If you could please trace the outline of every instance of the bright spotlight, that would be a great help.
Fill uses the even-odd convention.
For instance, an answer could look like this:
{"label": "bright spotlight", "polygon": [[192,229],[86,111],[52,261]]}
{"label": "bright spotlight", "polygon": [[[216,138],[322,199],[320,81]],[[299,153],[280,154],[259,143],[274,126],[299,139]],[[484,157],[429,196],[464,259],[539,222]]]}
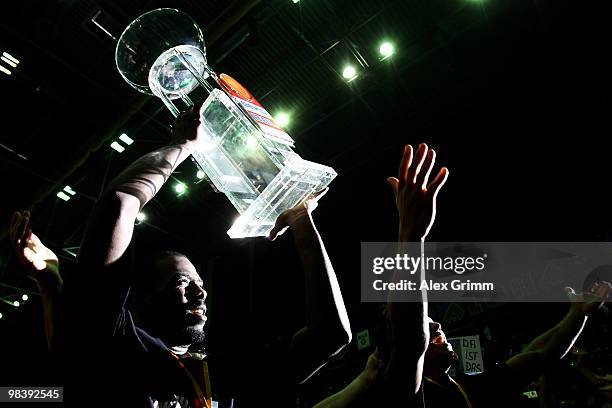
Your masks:
{"label": "bright spotlight", "polygon": [[65,192],[73,196],[77,193],[69,186],[65,186],[64,189]]}
{"label": "bright spotlight", "polygon": [[3,52],[2,55],[2,57],[6,58],[12,61],[13,63],[18,64],[19,64],[19,60],[18,59],[14,57],[10,54],[6,52]]}
{"label": "bright spotlight", "polygon": [[180,195],[184,193],[186,193],[185,192],[187,188],[185,185],[185,184],[178,182],[174,187],[176,193]]}
{"label": "bright spotlight", "polygon": [[290,122],[290,117],[287,113],[281,112],[275,116],[275,122],[281,127],[286,127]]}
{"label": "bright spotlight", "polygon": [[14,301],[13,304],[13,306],[18,307],[20,306],[20,302],[18,301]]}
{"label": "bright spotlight", "polygon": [[384,60],[394,54],[395,50],[395,49],[392,43],[388,42],[385,42],[380,45],[379,52],[381,55]]}
{"label": "bright spotlight", "polygon": [[3,56],[0,56],[0,60],[4,61],[7,64],[15,68],[17,67],[17,63]]}
{"label": "bright spotlight", "polygon": [[145,213],[141,212],[139,212],[136,217],[137,221],[140,222],[147,220],[145,219],[147,218]]}
{"label": "bright spotlight", "polygon": [[357,74],[356,69],[352,66],[346,66],[344,69],[342,74],[344,78],[350,81],[351,80],[355,78],[356,78]]}
{"label": "bright spotlight", "polygon": [[112,148],[118,152],[118,153],[122,153],[125,149],[125,147],[124,147],[117,142],[115,141],[113,141],[110,146]]}
{"label": "bright spotlight", "polygon": [[128,134],[122,133],[119,137],[119,139],[127,145],[129,145],[133,144],[134,140],[127,135]]}
{"label": "bright spotlight", "polygon": [[205,178],[205,174],[204,171],[200,170],[198,170],[196,174],[196,178],[201,180]]}
{"label": "bright spotlight", "polygon": [[27,294],[23,294],[22,296],[22,300],[25,301],[27,301],[29,297],[28,296]]}

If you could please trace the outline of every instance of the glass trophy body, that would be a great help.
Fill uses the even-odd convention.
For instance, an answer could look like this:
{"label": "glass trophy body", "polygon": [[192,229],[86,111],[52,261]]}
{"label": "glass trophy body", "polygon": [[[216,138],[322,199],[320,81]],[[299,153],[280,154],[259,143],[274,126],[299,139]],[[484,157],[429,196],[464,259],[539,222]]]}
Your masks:
{"label": "glass trophy body", "polygon": [[204,173],[215,190],[226,195],[240,215],[228,231],[230,238],[237,238],[267,235],[282,212],[295,206],[311,194],[325,188],[338,174],[330,167],[303,159],[293,151],[294,141],[273,119],[263,106],[238,82],[226,74],[217,75],[207,63],[202,31],[188,15],[176,9],[158,9],[140,16],[125,29],[118,42],[116,52],[117,68],[125,80],[138,91],[158,96],[174,116],[201,102],[198,147],[191,153],[194,160]]}

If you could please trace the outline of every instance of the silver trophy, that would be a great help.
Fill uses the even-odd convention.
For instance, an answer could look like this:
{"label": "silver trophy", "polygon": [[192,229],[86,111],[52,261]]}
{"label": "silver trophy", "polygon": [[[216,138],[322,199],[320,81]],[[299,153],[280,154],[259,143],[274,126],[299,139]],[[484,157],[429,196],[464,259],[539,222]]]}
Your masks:
{"label": "silver trophy", "polygon": [[174,116],[203,101],[200,111],[200,133],[205,136],[193,154],[194,161],[204,172],[215,189],[227,196],[240,215],[228,231],[230,238],[237,238],[267,235],[282,212],[295,206],[309,195],[326,187],[338,175],[332,168],[302,159],[293,149],[294,141],[274,120],[268,112],[243,86],[226,74],[217,75],[207,63],[205,46],[202,31],[191,17],[179,10],[165,8],[151,11],[135,19],[122,33],[116,48],[116,65],[123,78],[138,91],[159,97]]}

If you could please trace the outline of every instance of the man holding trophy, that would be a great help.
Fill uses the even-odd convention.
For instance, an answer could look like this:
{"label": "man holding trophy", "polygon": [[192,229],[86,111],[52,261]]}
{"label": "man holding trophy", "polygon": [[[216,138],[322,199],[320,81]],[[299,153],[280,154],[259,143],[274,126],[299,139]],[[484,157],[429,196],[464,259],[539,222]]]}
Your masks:
{"label": "man holding trophy", "polygon": [[[79,252],[76,278],[65,283],[62,291],[60,313],[56,313],[55,347],[66,375],[66,403],[85,400],[123,406],[211,407],[215,384],[213,371],[210,379],[204,350],[196,347],[205,337],[206,312],[204,284],[187,256],[174,252],[162,252],[136,262],[133,234],[137,214],[159,191],[175,169],[192,155],[218,190],[225,192],[242,216],[230,231],[232,237],[267,235],[272,240],[288,227],[292,230],[306,275],[306,325],[293,335],[282,356],[276,358],[284,365],[277,371],[284,384],[268,383],[266,389],[256,386],[259,395],[247,395],[244,400],[288,407],[287,401],[275,401],[275,395],[308,378],[351,340],[351,330],[338,283],[320,236],[313,223],[312,212],[335,173],[331,168],[303,160],[290,149],[288,137],[282,130],[272,127],[264,133],[265,110],[254,100],[238,99],[245,94],[231,78],[222,81],[193,50],[204,51],[198,25],[189,25],[201,47],[193,47],[193,38],[180,45],[160,37],[166,34],[173,36],[172,24],[189,22],[189,17],[177,10],[161,9],[143,15],[130,24],[119,41],[117,49],[118,67],[128,82],[143,92],[145,87],[161,98],[177,118],[173,131],[173,143],[145,155],[133,163],[110,183],[91,214]],[[159,54],[146,44],[146,36],[137,35],[142,30],[149,35],[159,35],[160,47],[168,49]],[[195,87],[207,91],[210,97],[202,103],[192,100]],[[235,367],[239,371],[253,369],[253,383],[258,383],[257,372],[261,367]],[[252,161],[241,160],[246,145],[253,150]],[[130,82],[129,78],[148,78],[148,83],[139,88],[136,80]],[[174,105],[174,99],[184,102],[183,113]],[[258,119],[246,111],[259,109]],[[127,65],[133,70],[130,75],[120,69]],[[207,83],[212,81],[222,85],[217,88]],[[251,168],[254,162],[263,169]]]}

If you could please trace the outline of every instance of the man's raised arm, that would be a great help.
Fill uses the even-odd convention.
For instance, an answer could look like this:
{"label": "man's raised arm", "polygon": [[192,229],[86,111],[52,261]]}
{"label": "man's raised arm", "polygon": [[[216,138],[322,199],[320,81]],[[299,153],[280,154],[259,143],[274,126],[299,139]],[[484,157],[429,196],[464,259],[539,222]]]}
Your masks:
{"label": "man's raised arm", "polygon": [[294,334],[291,344],[291,354],[298,381],[303,382],[325,364],[330,357],[336,354],[347,344],[351,341],[352,335],[349,320],[337,278],[320,235],[315,226],[312,216],[312,211],[316,208],[318,201],[329,189],[325,189],[298,206],[281,214],[270,234],[272,240],[289,226],[292,231],[305,273],[306,281],[306,325]]}
{"label": "man's raised arm", "polygon": [[143,156],[127,168],[116,178],[109,185],[96,205],[88,223],[84,239],[81,245],[78,262],[82,266],[97,268],[110,265],[120,259],[126,251],[132,239],[134,224],[137,215],[144,205],[156,195],[178,165],[182,163],[190,154],[190,149],[195,142],[198,122],[197,110],[193,109],[178,118],[175,124],[173,132],[173,144],[159,149]]}
{"label": "man's raised arm", "polygon": [[554,365],[554,363],[564,357],[571,348],[581,333],[591,313],[597,310],[604,302],[612,297],[612,286],[607,282],[594,282],[587,292],[581,295],[575,293],[573,289],[567,288],[568,296],[571,302],[570,307],[566,315],[558,324],[535,339],[528,345],[524,352],[512,357],[506,362],[520,386],[525,386],[533,381],[546,370]]}
{"label": "man's raised arm", "polygon": [[48,347],[51,347],[55,325],[55,308],[63,283],[59,270],[59,261],[57,255],[43,244],[37,235],[33,233],[30,227],[30,211],[24,211],[23,213],[15,212],[12,218],[10,228],[10,239],[19,260],[27,271],[29,276],[34,279],[37,284],[41,298],[43,309],[44,326]]}
{"label": "man's raised arm", "polygon": [[[423,368],[424,356],[428,344],[429,334],[426,298],[420,302],[406,303],[395,302],[390,298],[387,317],[391,337],[389,354],[383,357],[386,361],[381,360],[378,349],[370,356],[364,371],[342,390],[317,404],[314,408],[342,408],[362,405],[368,394],[380,378],[380,372],[384,371],[382,376],[384,389],[379,389],[375,398],[379,401],[389,398],[396,404],[399,395],[405,395],[403,402],[405,406],[413,406],[414,397],[420,386]],[[412,147],[407,145],[399,169],[398,178],[388,178],[393,189],[400,217],[399,230],[400,251],[402,242],[419,242],[425,238],[435,218],[435,202],[437,193],[446,180],[448,173],[446,168],[442,168],[431,184],[426,184],[435,160],[435,152],[427,149],[427,145],[421,145],[418,150],[416,160],[412,160]],[[414,387],[411,393],[402,393],[406,386]],[[426,296],[423,290],[422,297]]]}
{"label": "man's raised arm", "polygon": [[[399,216],[399,234],[398,239],[400,243],[398,250],[402,250],[401,242],[420,242],[424,241],[435,219],[437,194],[446,181],[449,169],[442,168],[431,183],[427,182],[434,165],[436,154],[433,149],[428,149],[427,145],[421,143],[414,158],[412,146],[406,145],[400,165],[397,178],[391,176],[388,180],[394,192]],[[412,396],[416,393],[421,385],[425,352],[429,343],[429,331],[426,292],[421,290],[421,302],[395,302],[389,297],[387,316],[390,334],[390,346],[389,355],[384,357],[388,360],[384,376],[386,384],[391,388],[398,389],[408,386]]]}

